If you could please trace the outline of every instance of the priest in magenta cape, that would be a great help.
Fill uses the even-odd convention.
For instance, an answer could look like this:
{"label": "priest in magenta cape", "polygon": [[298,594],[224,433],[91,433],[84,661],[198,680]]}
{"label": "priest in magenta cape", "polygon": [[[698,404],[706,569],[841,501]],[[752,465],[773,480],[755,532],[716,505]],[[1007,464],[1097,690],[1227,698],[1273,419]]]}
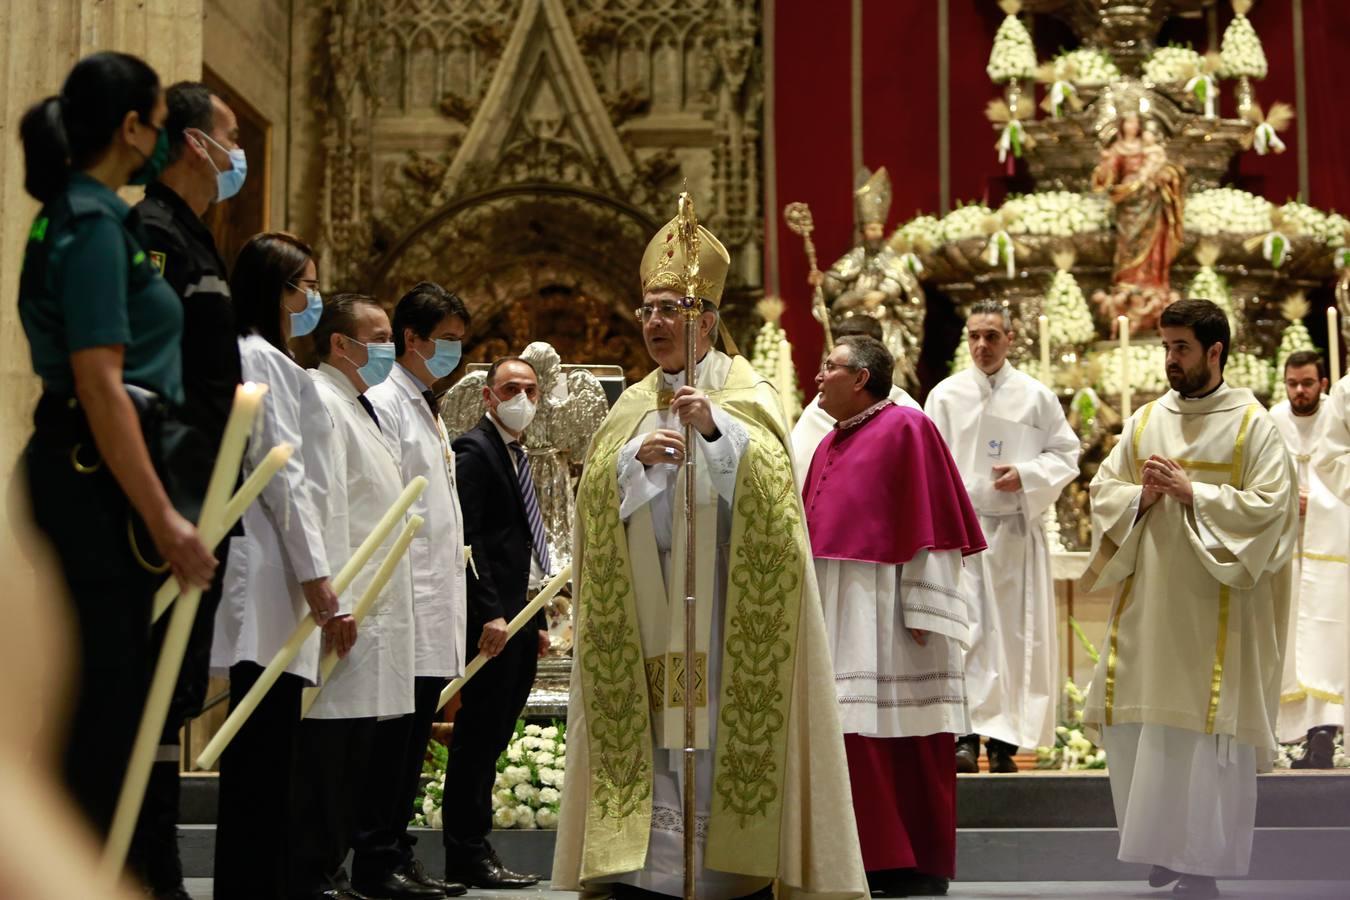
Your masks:
{"label": "priest in magenta cape", "polygon": [[872,890],[890,895],[942,894],[955,873],[955,737],[970,730],[961,657],[970,637],[969,599],[960,591],[963,557],[984,550],[985,541],[956,464],[936,427],[923,413],[888,400],[893,360],[885,346],[866,336],[847,336],[834,347],[817,378],[822,409],[839,420],[811,459],[803,497],[827,629],[864,864]]}

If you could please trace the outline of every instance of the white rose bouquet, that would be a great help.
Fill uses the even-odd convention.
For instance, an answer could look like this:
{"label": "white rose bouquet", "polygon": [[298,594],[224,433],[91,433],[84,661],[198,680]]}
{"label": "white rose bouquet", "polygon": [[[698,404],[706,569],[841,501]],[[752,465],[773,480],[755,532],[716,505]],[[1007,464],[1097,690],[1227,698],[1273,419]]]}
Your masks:
{"label": "white rose bouquet", "polygon": [[1219,256],[1219,247],[1211,241],[1202,240],[1195,250],[1195,257],[1201,266],[1188,288],[1186,297],[1209,300],[1219,306],[1225,313],[1230,322],[1230,326],[1236,325],[1230,292],[1227,282],[1215,269]]}
{"label": "white rose bouquet", "polygon": [[1217,235],[1223,233],[1250,234],[1268,232],[1272,228],[1271,213],[1275,207],[1270,201],[1247,192],[1231,188],[1218,188],[1195,193],[1187,198],[1183,216],[1184,227],[1187,232],[1204,235]]}
{"label": "white rose bouquet", "polygon": [[[1129,348],[1130,369],[1129,367],[1131,395],[1161,393],[1168,388],[1165,371],[1165,354],[1161,346],[1152,344],[1145,345],[1131,344]],[[1113,397],[1118,395],[1121,381],[1122,367],[1121,349],[1117,346],[1105,351],[1093,354],[1092,360],[1097,372],[1095,387],[1100,394]]]}
{"label": "white rose bouquet", "polygon": [[1229,356],[1224,372],[1224,381],[1234,387],[1246,387],[1259,396],[1266,396],[1270,394],[1274,373],[1274,368],[1271,363],[1247,352],[1232,352]]}
{"label": "white rose bouquet", "polygon": [[1245,76],[1264,80],[1268,71],[1268,64],[1260,39],[1246,14],[1250,9],[1252,0],[1232,0],[1235,16],[1226,29],[1222,39],[1221,48],[1222,68],[1220,74],[1227,79]]}
{"label": "white rose bouquet", "polygon": [[987,217],[991,215],[989,207],[979,203],[974,203],[964,206],[959,206],[940,220],[941,238],[937,243],[952,242],[986,236],[983,224]]}
{"label": "white rose bouquet", "polygon": [[1052,351],[1056,346],[1071,345],[1085,345],[1095,340],[1097,336],[1096,327],[1081,288],[1071,270],[1074,260],[1072,252],[1055,253],[1054,260],[1057,270],[1046,293],[1042,312],[1047,318]]}
{"label": "white rose bouquet", "polygon": [[1019,0],[1000,0],[1000,8],[1007,14],[996,33],[986,71],[993,82],[1000,83],[1031,78],[1036,68],[1037,62],[1031,37],[1025,26],[1017,17],[1021,7]]}
{"label": "white rose bouquet", "polygon": [[942,221],[932,215],[920,215],[897,228],[890,239],[892,243],[902,241],[912,247],[932,247],[941,243],[943,239],[943,232]]}
{"label": "white rose bouquet", "polygon": [[1009,215],[1008,232],[1015,234],[1030,234],[1066,237],[1082,233],[1108,230],[1109,226],[1109,203],[1103,194],[1062,191],[1046,191],[1012,197],[1002,207]]}
{"label": "white rose bouquet", "polygon": [[1157,84],[1168,84],[1183,83],[1203,68],[1204,62],[1202,55],[1189,47],[1175,45],[1156,49],[1144,63],[1142,71],[1145,80]]}
{"label": "white rose bouquet", "polygon": [[[1053,747],[1037,747],[1037,769],[1057,769],[1063,771],[1102,769],[1106,767],[1106,755],[1104,750],[1095,746],[1084,734],[1084,709],[1087,691],[1078,687],[1072,679],[1066,679],[1062,695],[1061,722],[1056,728],[1055,743]],[[1099,653],[1083,633],[1077,622],[1070,618],[1070,623],[1094,663],[1098,660]]]}
{"label": "white rose bouquet", "polygon": [[1056,80],[1068,81],[1078,85],[1097,86],[1108,84],[1117,80],[1122,76],[1120,70],[1105,51],[1092,48],[1080,48],[1057,55],[1051,63],[1054,76]]}

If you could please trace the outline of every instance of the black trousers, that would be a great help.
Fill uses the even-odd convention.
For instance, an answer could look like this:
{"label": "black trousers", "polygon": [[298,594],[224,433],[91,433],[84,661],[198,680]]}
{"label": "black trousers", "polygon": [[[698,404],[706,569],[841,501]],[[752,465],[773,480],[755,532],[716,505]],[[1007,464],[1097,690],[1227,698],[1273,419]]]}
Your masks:
{"label": "black trousers", "polygon": [[[220,760],[219,805],[214,868],[214,900],[286,900],[287,872],[291,837],[292,782],[299,750],[300,704],[304,680],[290,673],[281,676],[224,752]],[[264,670],[258,663],[241,662],[230,669],[230,698],[232,707],[242,699]]]}
{"label": "black trousers", "polygon": [[[489,661],[460,692],[461,702],[451,740],[443,812],[443,833],[448,869],[485,858],[489,852],[487,838],[492,826],[491,794],[496,775],[496,762],[511,738],[517,720],[526,703],[536,675],[538,656],[538,631],[527,626],[507,643],[501,654]],[[482,627],[469,629],[467,647],[476,649]]]}
{"label": "black trousers", "polygon": [[[72,447],[79,442],[72,425],[44,401],[37,414],[37,430],[22,454],[33,522],[49,543],[60,567],[78,631],[79,644],[74,687],[74,708],[68,711],[68,736],[62,756],[62,777],[74,801],[97,833],[105,834],[112,820],[149,685],[153,652],[149,620],[153,594],[161,578],[137,564],[127,539],[130,504],[105,465],[81,474],[72,466]],[[91,448],[84,448],[79,457],[87,466],[98,460]]]}
{"label": "black trousers", "polygon": [[408,833],[408,824],[415,811],[413,806],[418,794],[421,773],[441,691],[447,683],[443,677],[417,677],[414,682],[415,711],[411,714],[377,723],[369,765],[357,814],[357,828],[354,842],[353,879],[357,883],[381,880],[411,860],[416,839]]}
{"label": "black trousers", "polygon": [[299,728],[299,765],[294,776],[291,817],[291,861],[288,892],[294,900],[305,900],[334,886],[333,877],[342,866],[353,841],[356,827],[357,808],[365,779],[371,776],[370,758],[375,738],[376,718],[304,719]]}
{"label": "black trousers", "polygon": [[[148,887],[166,893],[182,884],[182,870],[177,841],[180,793],[180,730],[186,722],[200,714],[206,698],[214,620],[223,590],[227,544],[217,550],[218,566],[212,585],[202,594],[160,741],[160,753],[153,767],[129,855],[130,864]],[[157,659],[170,616],[167,612],[153,628],[154,653]]]}

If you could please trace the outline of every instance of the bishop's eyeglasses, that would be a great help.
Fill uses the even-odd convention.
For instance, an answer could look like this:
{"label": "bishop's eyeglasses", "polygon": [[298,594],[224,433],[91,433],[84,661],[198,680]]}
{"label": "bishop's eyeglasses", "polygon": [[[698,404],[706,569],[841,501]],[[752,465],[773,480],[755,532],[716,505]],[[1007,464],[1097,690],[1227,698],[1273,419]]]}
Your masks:
{"label": "bishop's eyeglasses", "polygon": [[645,323],[655,316],[668,321],[673,321],[683,313],[683,307],[679,303],[672,301],[663,301],[653,304],[645,304],[635,309],[635,314],[638,320]]}

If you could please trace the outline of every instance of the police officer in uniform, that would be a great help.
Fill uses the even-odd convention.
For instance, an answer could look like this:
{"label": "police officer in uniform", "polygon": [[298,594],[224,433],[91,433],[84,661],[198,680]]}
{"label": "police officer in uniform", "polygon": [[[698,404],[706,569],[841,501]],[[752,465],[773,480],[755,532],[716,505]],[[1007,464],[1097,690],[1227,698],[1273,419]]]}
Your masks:
{"label": "police officer in uniform", "polygon": [[185,586],[207,587],[218,564],[193,525],[174,506],[149,449],[131,390],[152,392],[171,407],[183,401],[181,365],[182,305],[150,261],[137,217],[115,192],[124,185],[153,182],[167,156],[164,97],[155,71],[134,56],[104,51],[79,61],[59,94],[31,107],[21,121],[26,190],[43,204],[30,230],[20,282],[19,311],[43,393],[35,414],[35,430],[22,456],[33,517],[59,559],[82,644],[73,726],[65,750],[64,777],[77,803],[100,833],[110,825],[154,665],[149,620],[153,594],[168,567]]}
{"label": "police officer in uniform", "polygon": [[[166,90],[168,163],[158,180],[147,186],[145,198],[135,207],[147,238],[147,255],[183,303],[182,368],[186,402],[181,416],[202,433],[207,451],[219,445],[240,376],[240,357],[226,267],[202,218],[212,205],[237,195],[247,174],[247,158],[238,144],[238,122],[232,110],[204,84],[183,81]],[[201,713],[208,682],[213,619],[221,597],[226,544],[216,550],[221,563],[211,589],[203,594],[148,788],[132,849],[132,861],[157,900],[187,900],[177,844],[179,789],[179,732],[185,721]],[[160,639],[169,617],[161,617],[155,636]],[[199,464],[209,471],[213,459],[205,457]]]}

